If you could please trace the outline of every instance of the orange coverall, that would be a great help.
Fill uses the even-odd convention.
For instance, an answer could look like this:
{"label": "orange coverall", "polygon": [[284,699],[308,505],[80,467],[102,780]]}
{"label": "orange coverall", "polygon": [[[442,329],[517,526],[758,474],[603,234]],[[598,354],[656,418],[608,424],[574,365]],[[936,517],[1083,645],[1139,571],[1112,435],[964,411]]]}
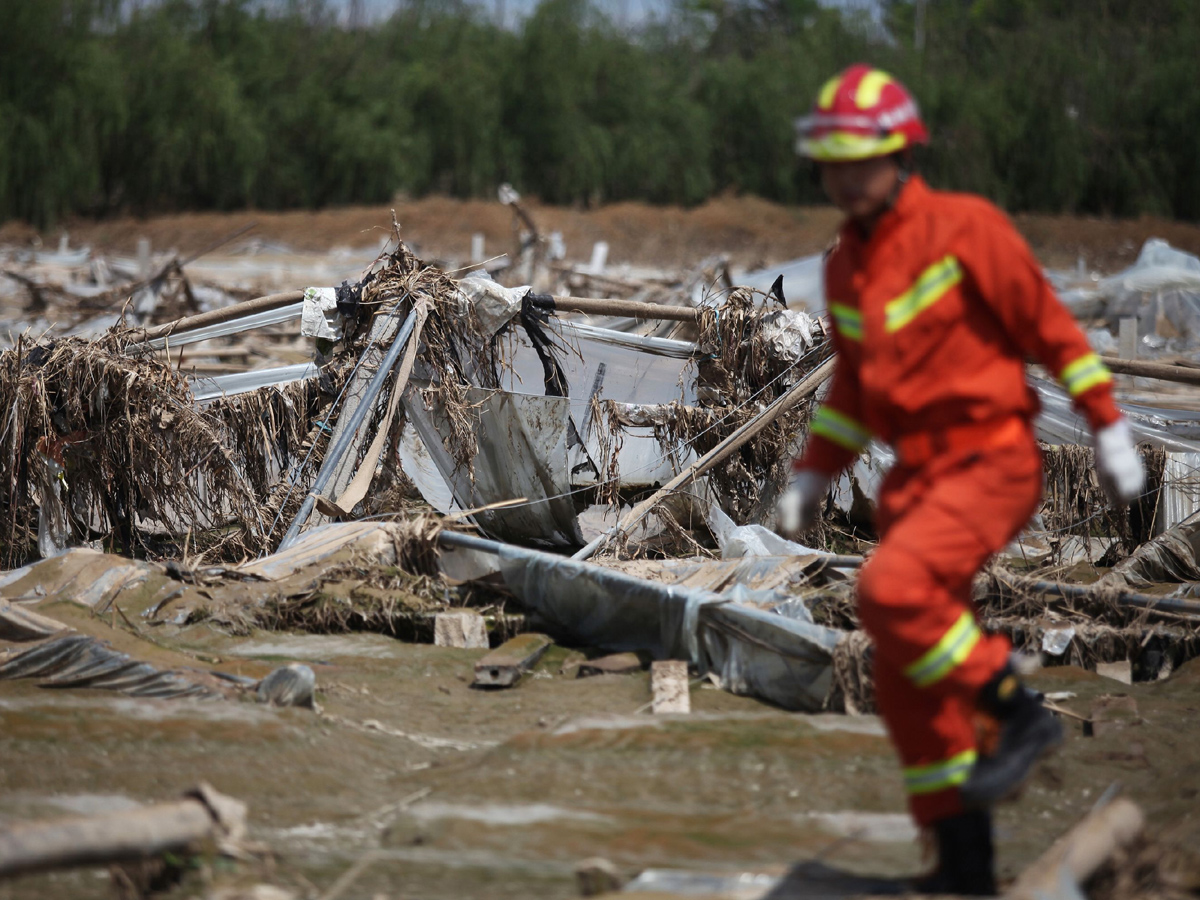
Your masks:
{"label": "orange coverall", "polygon": [[1030,425],[1039,405],[1025,378],[1025,359],[1030,356],[1059,377],[1094,430],[1118,420],[1110,375],[1045,279],[1030,250],[1002,213],[980,197],[931,191],[919,177],[913,176],[867,240],[848,222],[826,264],[826,292],[837,362],[829,394],[813,420],[805,453],[794,465],[835,476],[874,438],[894,446],[898,462],[882,483],[876,522],[881,541],[860,575],[857,594],[861,623],[875,641],[876,699],[902,763],[911,812],[921,826],[962,811],[958,790],[977,758],[973,714],[978,690],[1003,667],[1011,648],[1005,637],[980,633],[970,595],[972,579],[991,555],[1006,546],[1036,510],[1042,493],[1042,460]]}

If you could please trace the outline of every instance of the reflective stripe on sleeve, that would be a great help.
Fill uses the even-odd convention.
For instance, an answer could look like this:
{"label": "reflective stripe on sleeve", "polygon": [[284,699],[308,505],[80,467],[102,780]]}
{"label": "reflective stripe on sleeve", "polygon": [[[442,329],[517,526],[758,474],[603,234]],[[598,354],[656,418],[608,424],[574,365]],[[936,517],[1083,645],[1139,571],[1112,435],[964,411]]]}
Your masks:
{"label": "reflective stripe on sleeve", "polygon": [[835,328],[840,335],[846,339],[861,343],[863,339],[863,326],[862,315],[860,311],[844,304],[836,303],[830,303],[828,308]]}
{"label": "reflective stripe on sleeve", "polygon": [[917,687],[927,687],[939,681],[965,661],[981,637],[981,633],[972,613],[968,610],[949,628],[935,646],[916,661],[904,669],[905,674]]}
{"label": "reflective stripe on sleeve", "polygon": [[864,426],[851,418],[824,405],[818,410],[811,423],[812,434],[821,436],[855,453],[861,452],[870,439],[871,434]]}
{"label": "reflective stripe on sleeve", "polygon": [[1111,382],[1113,377],[1098,355],[1093,352],[1089,352],[1076,359],[1063,368],[1059,378],[1072,397],[1076,397],[1097,385]]}
{"label": "reflective stripe on sleeve", "polygon": [[955,755],[944,761],[915,767],[905,767],[904,772],[905,787],[909,794],[926,794],[959,786],[967,780],[977,759],[977,750],[971,749]]}
{"label": "reflective stripe on sleeve", "polygon": [[912,322],[919,314],[933,305],[962,280],[962,268],[956,257],[950,255],[926,269],[905,293],[885,305],[886,332],[894,333]]}

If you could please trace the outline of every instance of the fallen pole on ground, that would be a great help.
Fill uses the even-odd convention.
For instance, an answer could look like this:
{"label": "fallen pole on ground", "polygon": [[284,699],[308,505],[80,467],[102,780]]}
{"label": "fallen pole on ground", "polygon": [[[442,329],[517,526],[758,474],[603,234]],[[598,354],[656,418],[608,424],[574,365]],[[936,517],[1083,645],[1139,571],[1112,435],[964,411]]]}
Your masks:
{"label": "fallen pole on ground", "polygon": [[743,425],[732,434],[661,487],[651,496],[637,505],[613,528],[598,537],[572,556],[574,560],[586,560],[610,539],[626,532],[667,496],[694,480],[726,459],[792,407],[815,392],[832,374],[835,364],[832,358],[822,363],[788,391],[779,397],[758,416]]}
{"label": "fallen pole on ground", "polygon": [[15,824],[0,830],[0,879],[38,872],[151,858],[168,851],[180,851],[206,840],[235,844],[244,833],[246,807],[241,802],[222,795],[205,785],[201,786],[182,800],[97,816],[68,818],[51,821]]}
{"label": "fallen pole on ground", "polygon": [[[1195,617],[1200,617],[1200,601],[1193,601],[1118,590],[1114,598],[1118,604],[1154,612],[1160,612]],[[1098,593],[1092,585],[1080,585],[1032,579],[1014,578],[1012,584],[1039,593],[1052,594],[1068,599],[1094,599]]]}

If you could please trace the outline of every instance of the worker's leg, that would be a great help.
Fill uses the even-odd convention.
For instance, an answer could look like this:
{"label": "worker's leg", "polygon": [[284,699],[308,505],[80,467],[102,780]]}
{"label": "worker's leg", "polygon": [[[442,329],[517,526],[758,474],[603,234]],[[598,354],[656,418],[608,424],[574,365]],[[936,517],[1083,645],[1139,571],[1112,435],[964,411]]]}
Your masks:
{"label": "worker's leg", "polygon": [[910,811],[916,823],[934,838],[938,857],[936,869],[913,885],[921,893],[951,893],[967,895],[991,895],[995,893],[993,844],[990,811],[964,809],[959,788],[969,775],[976,758],[971,706],[960,698],[916,688],[900,670],[877,658],[874,671],[878,706],[900,758]]}
{"label": "worker's leg", "polygon": [[877,655],[874,670],[877,705],[901,762],[909,807],[915,822],[922,827],[930,827],[937,821],[963,812],[957,787],[965,780],[975,760],[975,738],[970,706],[960,698],[919,689],[898,669]]}
{"label": "worker's leg", "polygon": [[1041,489],[1041,460],[1032,442],[991,452],[941,472],[906,478],[881,498],[882,541],[862,571],[858,584],[858,606],[861,623],[875,641],[877,659],[901,673],[915,688],[972,702],[982,687],[1005,665],[1010,647],[1006,638],[981,633],[970,601],[971,581],[989,557],[1012,539],[1037,508]]}
{"label": "worker's leg", "polygon": [[970,598],[971,580],[987,558],[1015,535],[1036,509],[1041,487],[1040,457],[1032,447],[1021,447],[923,476],[898,472],[881,499],[881,544],[861,574],[858,588],[860,619],[876,641],[875,677],[877,701],[901,760],[910,809],[917,823],[932,830],[938,843],[939,869],[921,886],[923,890],[969,894],[994,894],[991,818],[987,809],[965,809],[960,788],[975,774],[977,759],[973,718],[979,694],[1005,668],[1010,646],[1005,639],[980,633]]}

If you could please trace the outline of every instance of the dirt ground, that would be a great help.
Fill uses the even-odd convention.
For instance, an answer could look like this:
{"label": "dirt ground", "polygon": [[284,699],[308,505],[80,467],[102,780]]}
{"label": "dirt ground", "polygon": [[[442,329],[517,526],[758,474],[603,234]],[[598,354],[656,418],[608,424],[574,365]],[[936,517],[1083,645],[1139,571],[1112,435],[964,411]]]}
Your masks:
{"label": "dirt ground", "polygon": [[[921,843],[906,814],[898,767],[880,721],[872,716],[794,714],[693,680],[690,715],[648,714],[649,672],[577,678],[584,648],[553,646],[513,690],[483,690],[472,687],[474,663],[486,652],[409,643],[378,634],[229,633],[220,618],[146,617],[159,603],[158,576],[113,600],[115,611],[99,615],[54,587],[62,578],[59,558],[43,562],[0,591],[6,597],[159,667],[212,666],[231,675],[259,678],[282,663],[301,662],[316,672],[318,710],[270,708],[243,698],[171,701],[129,697],[102,690],[39,687],[32,681],[0,680],[0,826],[67,815],[95,815],[173,799],[202,781],[249,804],[249,837],[268,852],[258,861],[231,862],[201,855],[185,861],[181,882],[153,895],[163,900],[212,897],[213,889],[269,882],[310,900],[475,900],[577,897],[576,866],[590,857],[607,858],[624,877],[652,868],[712,878],[781,876],[798,862],[812,862],[858,876],[894,878],[923,871]],[[1144,809],[1153,837],[1185,861],[1179,878],[1200,887],[1195,850],[1200,830],[1194,807],[1200,782],[1200,669],[1194,661],[1161,682],[1127,685],[1070,666],[1044,670],[1031,683],[1096,724],[1091,735],[1067,718],[1065,748],[1042,766],[1021,799],[998,813],[999,873],[1010,880],[1086,813],[1114,784]],[[107,900],[115,895],[106,869],[84,869],[0,882],[0,900]],[[708,900],[754,895],[707,891]],[[801,891],[772,893],[773,898],[812,896]],[[354,879],[332,890],[356,866]]]}
{"label": "dirt ground", "polygon": [[[72,245],[86,244],[107,252],[132,253],[140,237],[148,237],[156,249],[173,248],[184,254],[196,252],[252,223],[257,226],[250,236],[301,251],[325,251],[331,248],[375,246],[389,233],[393,207],[405,239],[427,257],[462,259],[468,255],[472,233],[484,233],[488,256],[513,249],[513,214],[497,202],[431,197],[417,200],[399,200],[393,206],[365,206],[290,212],[189,213],[142,219],[127,217],[96,221],[76,220],[43,235],[15,222],[0,227],[0,243],[25,244],[36,239],[55,246],[62,231],[68,232]],[[840,217],[832,207],[786,207],[753,197],[727,195],[693,208],[622,202],[593,209],[546,206],[532,200],[524,203],[543,234],[561,231],[569,259],[588,259],[594,241],[608,241],[610,263],[677,268],[722,253],[737,267],[752,268],[820,251],[834,235]],[[1074,268],[1081,258],[1088,269],[1109,273],[1132,262],[1147,237],[1159,237],[1188,252],[1200,254],[1200,225],[1146,217],[1130,221],[1067,216],[1017,215],[1015,221],[1045,265]]]}
{"label": "dirt ground", "polygon": [[[250,703],[131,700],[96,692],[43,690],[26,683],[6,683],[0,703],[0,822],[115,809],[172,798],[202,779],[250,804],[251,837],[272,849],[274,865],[241,864],[204,872],[202,864],[164,898],[201,896],[203,884],[270,882],[316,898],[365,856],[371,861],[341,895],[345,900],[576,897],[574,868],[585,857],[604,856],[626,875],[654,867],[712,874],[779,874],[797,860],[813,860],[854,873],[891,876],[921,871],[921,850],[904,812],[898,770],[877,719],[790,714],[713,689],[693,688],[693,714],[656,718],[639,711],[650,697],[647,672],[579,679],[561,670],[567,651],[555,648],[515,690],[488,692],[469,687],[473,661],[483,653],[406,644],[372,635],[338,637],[274,634],[200,641],[210,651],[220,646],[230,668],[255,672],[291,659],[316,669],[324,717],[305,710],[274,710]],[[1042,769],[1021,802],[998,815],[1000,872],[1009,878],[1039,855],[1115,782],[1143,807],[1156,832],[1179,846],[1194,845],[1200,834],[1192,809],[1200,774],[1195,728],[1200,676],[1193,665],[1163,684],[1127,687],[1075,669],[1057,669],[1034,679],[1039,688],[1076,692],[1068,706],[1086,712],[1116,694],[1124,697],[1119,718],[1091,738],[1069,723],[1067,747]],[[112,897],[103,869],[31,877],[0,885],[1,900]],[[431,749],[397,733],[458,741],[462,749]]]}

